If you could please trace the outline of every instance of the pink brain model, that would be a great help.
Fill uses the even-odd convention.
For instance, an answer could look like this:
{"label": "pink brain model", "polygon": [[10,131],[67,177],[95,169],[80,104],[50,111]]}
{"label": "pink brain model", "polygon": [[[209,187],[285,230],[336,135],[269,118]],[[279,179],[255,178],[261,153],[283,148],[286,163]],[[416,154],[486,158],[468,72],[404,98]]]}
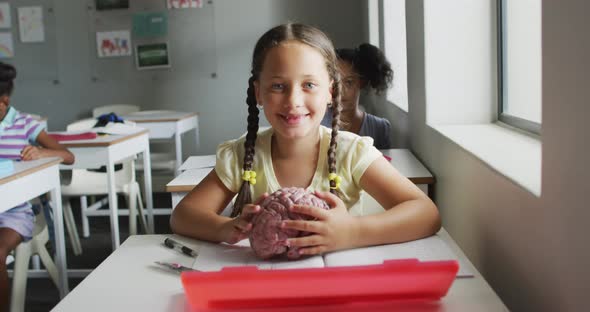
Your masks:
{"label": "pink brain model", "polygon": [[309,216],[291,212],[289,208],[294,205],[300,205],[311,206],[326,209],[330,209],[326,202],[301,188],[293,187],[289,188],[283,188],[273,193],[260,204],[262,211],[255,215],[252,220],[253,227],[249,236],[250,244],[257,256],[262,259],[266,259],[276,256],[286,254],[288,259],[295,259],[299,258],[298,248],[285,246],[284,241],[288,238],[306,236],[312,233],[297,230],[287,229],[282,229],[281,224],[283,220],[312,220]]}

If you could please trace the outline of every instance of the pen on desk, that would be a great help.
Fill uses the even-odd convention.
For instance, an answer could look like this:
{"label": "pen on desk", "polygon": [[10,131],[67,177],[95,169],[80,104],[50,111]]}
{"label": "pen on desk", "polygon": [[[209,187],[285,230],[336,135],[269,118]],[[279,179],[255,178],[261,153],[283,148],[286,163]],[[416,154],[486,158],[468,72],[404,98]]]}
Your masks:
{"label": "pen on desk", "polygon": [[199,254],[192,249],[170,238],[166,238],[163,243],[168,247],[172,249],[178,249],[183,253],[189,256],[195,257],[199,256],[197,255]]}
{"label": "pen on desk", "polygon": [[155,263],[159,265],[180,273],[187,271],[199,271],[188,267],[186,267],[177,263],[164,262],[160,261],[155,261]]}

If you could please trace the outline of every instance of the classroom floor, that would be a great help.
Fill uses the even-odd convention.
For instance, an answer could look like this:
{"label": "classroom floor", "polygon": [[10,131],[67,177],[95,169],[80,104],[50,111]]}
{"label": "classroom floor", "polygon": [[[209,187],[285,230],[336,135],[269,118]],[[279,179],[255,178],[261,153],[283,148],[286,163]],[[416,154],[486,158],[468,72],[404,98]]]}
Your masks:
{"label": "classroom floor", "polygon": [[[90,234],[89,238],[83,238],[81,234],[81,221],[79,217],[79,202],[73,199],[71,202],[80,237],[83,250],[83,254],[79,256],[74,256],[69,242],[69,238],[66,234],[66,247],[68,268],[79,269],[96,268],[112,251],[109,217],[91,217],[89,222],[90,224]],[[57,289],[50,279],[40,278],[29,278],[27,284],[25,311],[30,312],[46,312],[51,310],[59,301],[59,295]],[[161,216],[155,216],[155,230],[157,234],[172,233],[169,224],[169,215],[163,215]],[[170,193],[154,193],[154,207],[170,207],[171,203]],[[128,217],[119,217],[119,223],[121,244],[128,236]],[[70,291],[83,280],[80,278],[70,278],[69,283]],[[120,198],[119,203],[125,202]]]}

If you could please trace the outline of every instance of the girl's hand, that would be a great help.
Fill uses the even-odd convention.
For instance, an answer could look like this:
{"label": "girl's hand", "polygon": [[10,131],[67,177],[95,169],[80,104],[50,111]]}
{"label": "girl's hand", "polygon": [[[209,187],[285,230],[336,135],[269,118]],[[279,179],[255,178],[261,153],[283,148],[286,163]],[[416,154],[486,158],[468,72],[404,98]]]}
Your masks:
{"label": "girl's hand", "polygon": [[21,152],[21,159],[25,161],[39,159],[44,157],[44,149],[42,148],[30,145],[27,145]]}
{"label": "girl's hand", "polygon": [[315,195],[327,202],[331,209],[327,210],[316,207],[293,205],[290,210],[298,213],[308,215],[317,219],[308,221],[302,220],[287,220],[283,221],[282,227],[286,229],[292,229],[315,233],[309,236],[293,238],[288,239],[285,243],[289,246],[299,247],[299,254],[304,255],[310,255],[321,254],[326,252],[354,247],[354,238],[358,236],[357,219],[349,214],[342,200],[330,192],[317,192],[316,190]]}
{"label": "girl's hand", "polygon": [[265,193],[253,204],[248,204],[243,207],[242,212],[239,216],[228,221],[222,226],[221,231],[221,241],[231,244],[234,244],[248,237],[248,235],[253,226],[251,222],[254,215],[260,212],[262,208],[258,205],[269,195]]}

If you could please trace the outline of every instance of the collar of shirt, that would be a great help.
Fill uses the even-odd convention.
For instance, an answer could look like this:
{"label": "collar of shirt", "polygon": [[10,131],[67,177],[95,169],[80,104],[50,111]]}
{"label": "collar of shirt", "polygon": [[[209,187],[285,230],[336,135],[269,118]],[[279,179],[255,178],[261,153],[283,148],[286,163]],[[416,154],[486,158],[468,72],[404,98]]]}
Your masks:
{"label": "collar of shirt", "polygon": [[4,128],[9,126],[12,125],[17,114],[17,110],[12,107],[9,107],[8,111],[2,121],[0,121],[0,127]]}

